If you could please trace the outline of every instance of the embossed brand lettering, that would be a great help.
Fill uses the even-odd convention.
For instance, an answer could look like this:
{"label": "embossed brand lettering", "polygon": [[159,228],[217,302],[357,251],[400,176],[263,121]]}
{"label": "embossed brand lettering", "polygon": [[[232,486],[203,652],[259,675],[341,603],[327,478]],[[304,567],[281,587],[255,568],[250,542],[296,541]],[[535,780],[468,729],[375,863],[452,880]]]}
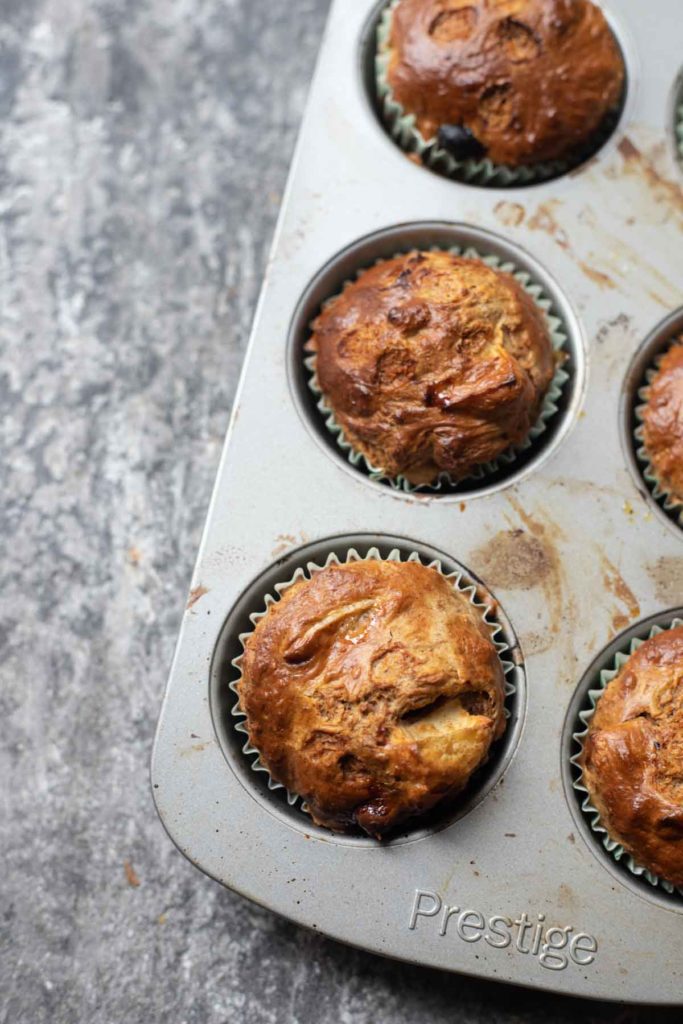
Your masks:
{"label": "embossed brand lettering", "polygon": [[427,889],[415,889],[408,927],[416,931],[420,919],[435,919],[431,925],[426,920],[421,926],[434,928],[440,937],[455,936],[468,944],[483,941],[493,948],[502,949],[511,947],[519,953],[536,958],[543,968],[556,971],[567,969],[570,963],[583,967],[593,964],[598,948],[597,940],[587,933],[575,931],[573,926],[547,926],[545,914],[539,913],[534,921],[525,911],[514,920],[508,916],[495,914],[487,919],[479,911],[445,903],[437,892]]}

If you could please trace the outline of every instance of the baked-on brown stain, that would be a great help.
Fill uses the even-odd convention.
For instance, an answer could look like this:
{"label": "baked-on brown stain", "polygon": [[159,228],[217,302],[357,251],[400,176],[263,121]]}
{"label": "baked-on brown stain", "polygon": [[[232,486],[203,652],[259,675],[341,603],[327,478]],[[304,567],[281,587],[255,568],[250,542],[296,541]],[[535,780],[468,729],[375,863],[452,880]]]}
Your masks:
{"label": "baked-on brown stain", "polygon": [[668,492],[683,502],[683,342],[678,341],[666,352],[648,389],[646,406],[643,417],[644,443],[657,476]]}
{"label": "baked-on brown stain", "polygon": [[603,583],[607,590],[611,592],[625,608],[615,611],[612,618],[612,626],[616,632],[625,628],[629,623],[640,615],[640,605],[633,592],[624,580],[616,566],[602,553],[600,557],[603,570]]}
{"label": "baked-on brown stain", "polygon": [[628,136],[624,136],[618,143],[618,149],[624,160],[625,169],[630,172],[636,173],[644,179],[656,199],[661,202],[672,207],[679,213],[683,213],[683,188],[677,182],[668,180],[658,171],[652,158],[643,152]]}
{"label": "baked-on brown stain", "polygon": [[545,545],[534,535],[522,529],[515,529],[498,533],[483,547],[474,552],[472,558],[478,572],[491,587],[506,590],[527,590],[539,585],[545,580],[552,571],[552,561],[547,552]]}
{"label": "baked-on brown stain", "polygon": [[296,537],[291,534],[278,534],[276,538],[275,537],[277,543],[271,552],[271,557],[277,557],[296,544]]}
{"label": "baked-on brown stain", "polygon": [[656,599],[665,607],[673,607],[683,604],[683,557],[669,556],[661,556],[655,563],[648,566],[648,573],[655,586]]}
{"label": "baked-on brown stain", "polygon": [[314,821],[340,832],[355,824],[378,838],[401,821],[426,811],[461,791],[505,728],[502,665],[480,613],[436,571],[415,563],[367,561],[331,566],[286,590],[281,600],[270,607],[246,642],[239,693],[251,741],[274,779],[305,799]]}
{"label": "baked-on brown stain", "polygon": [[208,589],[201,585],[191,589],[186,607],[188,609],[192,608],[203,596],[208,593]]}
{"label": "baked-on brown stain", "polygon": [[308,349],[316,353],[318,380],[349,442],[366,456],[369,462],[391,476],[403,474],[415,484],[431,482],[443,470],[457,479],[525,438],[535,422],[554,371],[554,360],[547,322],[540,308],[511,275],[494,269],[479,260],[463,258],[445,251],[411,252],[380,263],[364,271],[324,308],[314,323]]}
{"label": "baked-on brown stain", "polygon": [[566,252],[575,262],[580,271],[590,280],[603,290],[612,290],[618,287],[613,278],[608,274],[591,263],[577,257],[570,243],[568,233],[558,220],[557,211],[562,205],[560,200],[550,200],[540,204],[534,213],[528,218],[527,225],[530,229],[542,231],[550,236],[562,250]]}
{"label": "baked-on brown stain", "polygon": [[[567,658],[573,657],[573,637],[572,628],[577,616],[576,600],[568,587],[565,566],[566,559],[559,549],[559,543],[566,541],[566,536],[557,522],[552,519],[545,510],[532,514],[526,510],[514,496],[510,495],[508,501],[523,524],[544,546],[550,570],[541,582],[547,614],[547,621],[544,643],[536,643],[536,653],[541,653],[551,647],[556,639],[563,646]],[[573,681],[573,676],[568,676],[568,681]],[[528,640],[523,638],[524,644]]]}
{"label": "baked-on brown stain", "polygon": [[595,713],[590,722],[582,759],[584,782],[610,836],[624,846],[637,862],[676,885],[683,885],[683,626],[673,630],[666,630],[645,642],[629,659],[598,701]]}
{"label": "baked-on brown stain", "polygon": [[558,892],[557,893],[559,906],[566,910],[574,910],[576,907],[576,894],[572,888],[566,883],[561,883],[558,888]]}
{"label": "baked-on brown stain", "polygon": [[[622,289],[636,285],[659,303],[673,308],[683,303],[683,289],[678,281],[671,280],[653,265],[650,253],[645,249],[626,244],[624,232],[620,236],[604,230],[601,219],[591,207],[585,205],[581,212],[581,219],[593,232],[600,242],[600,265],[616,281],[620,281]],[[640,189],[630,198],[630,208],[637,210],[639,223],[649,221],[659,226],[667,223],[670,219],[671,208],[669,204],[663,203],[650,191],[643,195]],[[603,171],[606,177],[618,180],[621,175],[611,166]],[[592,257],[591,266],[595,266],[595,257]],[[683,206],[679,211],[683,221]],[[653,211],[659,215],[653,220]],[[676,268],[672,265],[672,275]]]}
{"label": "baked-on brown stain", "polygon": [[631,333],[633,324],[632,318],[624,313],[620,313],[610,320],[602,324],[596,335],[596,341],[599,345],[603,345],[607,340],[614,340],[619,343],[621,356],[621,350],[626,337]]}
{"label": "baked-on brown stain", "polygon": [[473,566],[482,577],[485,583],[495,589],[531,589],[538,586],[542,589],[548,617],[544,630],[527,634],[521,638],[524,649],[529,653],[541,654],[551,647],[555,637],[563,631],[569,631],[575,610],[573,598],[566,596],[563,562],[556,545],[564,536],[559,526],[546,515],[542,519],[529,513],[514,496],[508,495],[508,501],[524,527],[501,532],[473,554]]}
{"label": "baked-on brown stain", "polygon": [[525,209],[523,205],[519,203],[502,200],[494,206],[494,212],[498,219],[506,226],[510,227],[519,226],[524,222],[525,214]]}
{"label": "baked-on brown stain", "polygon": [[189,757],[196,753],[200,753],[212,746],[212,741],[205,741],[203,742],[195,743],[181,750],[180,751],[180,757]]}
{"label": "baked-on brown stain", "polygon": [[616,284],[610,276],[584,261],[579,261],[578,266],[587,277],[601,288],[610,290],[618,288]]}
{"label": "baked-on brown stain", "polygon": [[571,253],[571,247],[567,233],[557,219],[556,212],[562,205],[560,200],[548,200],[547,202],[541,203],[533,214],[528,218],[527,225],[531,230],[540,230],[552,237],[559,247],[566,251]]}
{"label": "baked-on brown stain", "polygon": [[574,156],[592,140],[608,112],[617,107],[623,89],[624,67],[620,50],[601,10],[589,0],[511,0],[499,4],[482,0],[402,0],[393,13],[388,78],[394,96],[409,114],[415,114],[417,126],[426,141],[434,138],[442,125],[464,126],[474,135],[493,162],[517,166]]}
{"label": "baked-on brown stain", "polygon": [[526,656],[540,654],[550,649],[552,638],[547,634],[540,632],[525,632],[521,638],[521,642]]}

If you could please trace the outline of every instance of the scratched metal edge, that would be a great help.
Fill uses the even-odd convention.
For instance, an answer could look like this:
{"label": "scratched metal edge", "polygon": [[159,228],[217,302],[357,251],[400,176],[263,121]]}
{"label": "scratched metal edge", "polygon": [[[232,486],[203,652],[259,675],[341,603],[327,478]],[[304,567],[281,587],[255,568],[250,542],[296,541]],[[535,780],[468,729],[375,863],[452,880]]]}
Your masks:
{"label": "scratched metal edge", "polygon": [[[547,990],[578,993],[597,998],[625,998],[633,1002],[658,1002],[671,1005],[672,1000],[665,998],[658,992],[659,999],[639,999],[632,994],[625,996],[623,991],[630,986],[623,980],[610,980],[604,985],[582,987],[580,978],[575,974],[567,977],[566,984],[551,984],[564,979],[537,977],[532,980],[527,977],[522,978],[514,961],[510,971],[501,972],[497,977],[485,967],[479,968],[471,961],[455,965],[442,962],[442,958],[423,954],[418,956],[406,955],[397,945],[387,949],[387,944],[378,941],[362,942],[345,928],[339,928],[330,920],[318,929],[337,938],[365,949],[417,963],[428,963],[495,980],[504,980]],[[174,658],[174,662],[156,736],[152,770],[153,778],[164,783],[174,776],[179,779],[182,767],[173,746],[173,740],[169,728],[170,711],[175,707],[178,699],[186,695],[181,694],[181,685],[188,682],[178,677],[185,672],[185,651],[189,643],[196,645],[197,658],[204,651],[213,648],[221,623],[220,616],[226,610],[221,600],[209,595],[201,599],[203,604],[210,603],[211,607],[206,610],[220,613],[198,643],[196,621],[191,621],[189,616],[194,614],[194,608],[185,618]],[[188,837],[187,826],[180,825],[176,813],[183,809],[169,807],[164,796],[154,789],[156,803],[165,826],[176,845],[204,871],[225,884],[231,884],[245,895],[265,906],[275,907],[282,915],[310,927],[316,926],[315,916],[306,911],[290,912],[282,899],[264,899],[254,875],[254,884],[249,884],[249,876],[229,866],[218,871],[208,870],[202,860],[202,836],[194,833]],[[222,458],[211,507],[205,530],[194,580],[197,584],[213,554],[211,550],[211,524],[221,513],[220,502],[221,482],[229,467],[226,444]],[[238,399],[246,389],[255,341],[268,295],[268,287],[264,285],[245,368],[243,372]],[[280,250],[280,239],[301,158],[301,147],[299,145],[282,210],[273,250],[277,254]],[[459,551],[441,540],[438,529],[434,530],[433,523],[423,534],[425,542],[451,550],[459,557]],[[201,704],[205,699],[200,686],[192,700],[192,706],[202,729],[207,722]],[[263,555],[255,555],[253,563],[233,585],[239,587],[240,580],[246,581],[263,568]],[[216,751],[210,751],[210,762],[200,769],[199,778],[208,785],[212,771],[217,770]],[[184,795],[183,799],[203,799],[203,785]],[[233,436],[240,405],[236,403],[228,435]],[[325,48],[322,48],[313,91],[315,92]],[[397,517],[390,515],[387,520],[387,532],[398,532],[391,528]],[[342,5],[337,3],[328,22],[327,36],[336,11]],[[417,180],[406,167],[406,180],[414,184]],[[414,529],[401,531],[419,537],[421,531]],[[423,177],[423,190],[428,193],[430,187]],[[633,912],[633,905],[625,901],[626,911]],[[358,2],[357,8],[370,7],[366,2]],[[321,843],[320,845],[334,847],[334,843]],[[331,523],[330,532],[334,532],[335,523]],[[648,973],[644,971],[643,978],[648,980]],[[676,999],[680,1001],[680,993],[676,993]],[[200,666],[196,665],[197,671],[201,675]],[[620,18],[626,16],[620,11]],[[461,558],[467,565],[467,558]],[[527,659],[528,665],[534,659]],[[424,176],[428,172],[419,172]]]}

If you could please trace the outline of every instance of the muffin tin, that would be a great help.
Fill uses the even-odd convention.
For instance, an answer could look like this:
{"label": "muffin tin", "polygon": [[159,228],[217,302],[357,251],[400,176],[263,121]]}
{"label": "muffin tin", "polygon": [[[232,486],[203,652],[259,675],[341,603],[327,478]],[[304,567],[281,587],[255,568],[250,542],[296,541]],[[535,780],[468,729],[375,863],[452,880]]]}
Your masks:
{"label": "muffin tin", "polygon": [[[336,0],[332,8],[226,441],[158,727],[152,763],[153,798],[169,835],[191,861],[221,883],[294,921],[374,952],[437,967],[559,992],[635,1002],[683,1004],[679,947],[683,937],[683,899],[641,880],[611,859],[583,817],[571,775],[571,740],[585,693],[626,632],[638,635],[683,613],[683,535],[646,487],[634,449],[631,408],[643,369],[683,323],[683,289],[677,269],[683,261],[683,172],[676,156],[675,107],[680,98],[676,0],[658,0],[657,17],[644,19],[637,0],[604,5],[625,54],[629,86],[620,125],[596,157],[569,175],[529,188],[481,188],[441,178],[404,157],[376,120],[367,87],[367,54],[380,7],[369,0]],[[249,765],[229,712],[229,684],[239,636],[269,591],[308,563],[355,547],[361,553],[375,546],[384,554],[395,548],[458,567],[498,600],[498,617],[516,659],[518,684],[507,734],[460,804],[380,845],[357,835],[338,836],[317,827]],[[302,356],[307,324],[321,303],[362,266],[413,245],[471,244],[524,265],[542,282],[568,329],[571,371],[561,407],[548,429],[523,456],[497,473],[443,492],[424,494],[396,491],[351,465],[328,434],[307,385]]]}

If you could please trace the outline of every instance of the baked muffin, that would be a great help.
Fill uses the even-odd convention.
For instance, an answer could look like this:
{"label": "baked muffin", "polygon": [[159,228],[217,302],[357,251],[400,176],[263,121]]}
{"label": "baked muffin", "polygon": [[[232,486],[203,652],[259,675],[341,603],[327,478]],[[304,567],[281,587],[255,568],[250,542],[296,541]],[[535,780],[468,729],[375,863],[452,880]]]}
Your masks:
{"label": "baked muffin", "polygon": [[415,126],[426,142],[436,141],[457,159],[487,155],[494,163],[515,167],[580,157],[595,140],[608,115],[620,106],[626,76],[621,51],[601,10],[589,0],[401,0],[392,13],[386,79],[390,92],[406,114],[415,115]]}
{"label": "baked muffin", "polygon": [[642,414],[644,446],[653,470],[662,488],[675,500],[683,502],[683,342],[678,341],[665,354],[649,386],[648,398]]}
{"label": "baked muffin", "polygon": [[598,701],[585,738],[582,760],[583,781],[610,837],[622,845],[637,863],[674,885],[683,886],[683,626],[660,633],[643,643],[629,659]]}
{"label": "baked muffin", "polygon": [[246,642],[238,693],[250,739],[273,778],[304,799],[315,822],[341,832],[357,826],[378,839],[403,820],[419,815],[460,792],[487,757],[492,742],[504,733],[504,680],[501,662],[480,613],[436,570],[414,562],[364,561],[331,566],[287,589],[279,602],[271,605]]}
{"label": "baked muffin", "polygon": [[480,260],[463,258],[443,250],[403,254],[364,271],[325,307],[314,323],[308,348],[316,354],[317,381],[350,445],[390,478],[401,474],[415,485],[431,483],[444,471],[456,482],[477,466],[494,459],[511,446],[521,444],[538,418],[544,397],[554,373],[554,354],[544,313],[511,275],[492,269]]}

